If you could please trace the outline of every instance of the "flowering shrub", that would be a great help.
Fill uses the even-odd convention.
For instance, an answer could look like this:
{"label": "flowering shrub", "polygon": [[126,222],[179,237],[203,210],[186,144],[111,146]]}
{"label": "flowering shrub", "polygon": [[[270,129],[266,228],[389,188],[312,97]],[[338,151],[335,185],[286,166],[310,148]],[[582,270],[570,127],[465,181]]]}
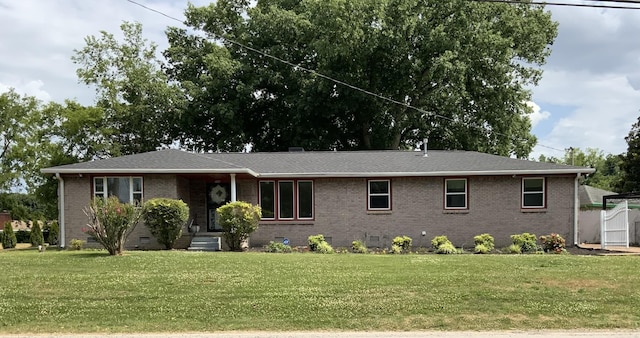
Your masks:
{"label": "flowering shrub", "polygon": [[124,250],[124,245],[128,236],[135,227],[140,219],[142,210],[132,204],[126,203],[121,203],[117,197],[112,196],[107,199],[97,198],[93,199],[91,205],[83,210],[89,219],[87,226],[86,233],[94,239],[106,249],[110,255],[121,255]]}
{"label": "flowering shrub", "polygon": [[546,236],[540,236],[540,241],[541,239],[543,249],[545,252],[562,253],[566,251],[565,246],[566,242],[564,238],[558,234],[554,233]]}

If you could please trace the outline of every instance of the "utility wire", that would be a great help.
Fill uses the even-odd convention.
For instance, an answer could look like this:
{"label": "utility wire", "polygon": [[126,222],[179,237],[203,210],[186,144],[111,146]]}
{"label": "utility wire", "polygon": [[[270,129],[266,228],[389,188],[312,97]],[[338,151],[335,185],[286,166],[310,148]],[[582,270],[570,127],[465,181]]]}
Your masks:
{"label": "utility wire", "polygon": [[[216,37],[229,43],[290,66],[295,70],[300,70],[349,88],[404,107],[408,109],[412,109],[426,115],[436,117],[453,123],[460,124],[480,130],[485,130],[482,127],[461,121],[458,121],[452,118],[422,109],[411,105],[370,91],[320,73],[316,71],[280,58],[217,34],[211,33]],[[126,0],[129,2],[143,8],[156,13],[172,20],[185,24],[182,20],[150,7],[133,0]],[[468,1],[487,2],[518,3],[526,3],[524,2],[504,0],[470,0]],[[602,0],[600,1],[623,2],[636,2],[631,0]],[[539,144],[535,145],[558,151],[564,151],[559,149]],[[493,131],[496,135],[509,136],[505,134]],[[533,2],[526,2],[528,4],[536,4]],[[515,141],[524,141],[522,140],[512,140]],[[640,9],[639,7],[633,9]]]}

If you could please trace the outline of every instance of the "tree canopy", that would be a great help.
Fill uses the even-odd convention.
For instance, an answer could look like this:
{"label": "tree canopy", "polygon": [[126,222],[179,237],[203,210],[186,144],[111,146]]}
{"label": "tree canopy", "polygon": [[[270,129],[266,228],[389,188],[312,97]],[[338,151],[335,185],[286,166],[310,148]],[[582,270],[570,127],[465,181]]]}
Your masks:
{"label": "tree canopy", "polygon": [[628,135],[625,139],[628,145],[627,152],[620,156],[621,160],[620,168],[621,168],[623,172],[622,179],[619,183],[619,188],[620,192],[640,192],[640,116],[635,124],[634,122]]}
{"label": "tree canopy", "polygon": [[187,148],[202,150],[239,150],[249,143],[258,151],[283,150],[292,145],[318,150],[389,149],[417,147],[426,136],[431,148],[476,150],[503,155],[527,156],[536,142],[531,130],[528,86],[536,84],[557,31],[556,25],[542,7],[528,4],[485,3],[462,0],[434,1],[404,0],[220,0],[206,7],[188,6],[186,24],[197,32],[171,27],[167,31],[170,47],[164,52],[169,62],[166,74],[179,83],[189,101],[179,121],[179,138]]}

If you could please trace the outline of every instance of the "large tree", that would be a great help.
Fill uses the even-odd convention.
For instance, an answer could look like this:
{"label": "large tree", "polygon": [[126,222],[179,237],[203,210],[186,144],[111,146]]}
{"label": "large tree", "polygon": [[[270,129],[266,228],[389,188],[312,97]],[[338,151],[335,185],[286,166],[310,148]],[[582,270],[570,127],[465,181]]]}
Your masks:
{"label": "large tree", "polygon": [[41,123],[41,104],[35,97],[27,96],[23,96],[10,89],[8,92],[0,93],[0,192],[8,190],[12,187],[20,184],[20,178],[21,168],[27,168],[35,160],[29,151],[33,142],[38,140],[36,134]]}
{"label": "large tree", "polygon": [[181,139],[187,147],[198,149],[240,149],[249,142],[255,150],[282,150],[294,145],[315,149],[384,149],[413,148],[429,136],[429,147],[463,149],[527,157],[536,141],[530,131],[528,86],[535,85],[541,77],[541,69],[557,31],[556,25],[542,7],[525,3],[513,4],[452,0],[439,1],[403,0],[221,0],[206,7],[188,7],[186,23],[197,33],[172,27],[167,32],[170,45],[165,54],[171,64],[167,70],[172,79],[179,81],[190,102],[181,120]]}
{"label": "large tree", "polygon": [[640,117],[637,122],[633,124],[629,134],[625,138],[628,145],[627,152],[620,156],[622,162],[621,162],[620,167],[623,172],[623,177],[619,184],[619,190],[622,192],[640,192]]}
{"label": "large tree", "polygon": [[95,86],[97,94],[96,107],[102,110],[99,114],[103,130],[111,129],[109,141],[111,145],[103,148],[110,156],[150,151],[172,143],[173,120],[179,112],[183,96],[178,87],[169,81],[161,68],[162,64],[158,59],[156,53],[157,46],[143,38],[141,24],[125,22],[121,26],[124,40],[120,41],[111,34],[102,30],[100,37],[88,36],[85,40],[86,46],[80,50],[76,50],[72,60],[80,66],[77,70],[78,78],[86,84]]}

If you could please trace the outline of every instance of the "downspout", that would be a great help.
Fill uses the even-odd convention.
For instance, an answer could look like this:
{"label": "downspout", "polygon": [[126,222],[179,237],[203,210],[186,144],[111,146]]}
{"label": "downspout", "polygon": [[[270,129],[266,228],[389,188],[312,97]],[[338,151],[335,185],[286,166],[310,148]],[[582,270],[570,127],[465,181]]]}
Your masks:
{"label": "downspout", "polygon": [[59,230],[60,236],[58,245],[62,248],[66,247],[65,246],[65,198],[64,181],[59,172],[54,175],[59,182],[58,188],[59,208]]}
{"label": "downspout", "polygon": [[579,179],[581,175],[580,173],[577,173],[574,182],[574,237],[574,246],[577,246],[579,244],[578,235],[578,217],[580,209],[580,204],[578,191],[579,189]]}

